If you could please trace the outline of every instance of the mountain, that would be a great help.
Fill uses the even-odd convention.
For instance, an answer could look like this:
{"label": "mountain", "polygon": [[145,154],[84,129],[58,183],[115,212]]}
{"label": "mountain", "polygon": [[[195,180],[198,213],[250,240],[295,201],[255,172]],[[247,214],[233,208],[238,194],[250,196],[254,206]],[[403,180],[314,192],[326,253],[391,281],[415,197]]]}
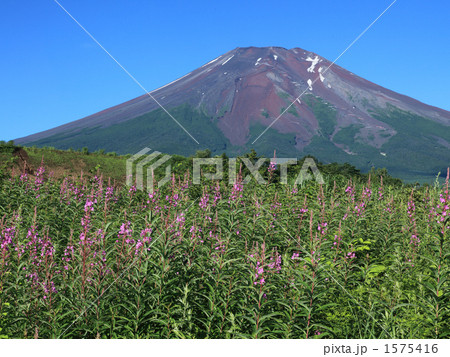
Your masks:
{"label": "mountain", "polygon": [[374,166],[387,168],[392,174],[408,179],[430,179],[450,165],[450,112],[430,106],[372,83],[336,65],[330,66],[331,62],[317,54],[298,48],[288,50],[280,47],[250,48],[235,48],[171,83],[150,92],[199,143],[198,144],[166,113],[147,94],[73,122],[14,141],[18,144],[55,147],[63,149],[87,147],[91,150],[103,149],[120,153],[134,153],[145,147],[171,154],[191,155],[198,150],[209,148],[215,155],[224,152],[230,155],[246,152],[253,148],[260,154],[271,155],[276,148],[278,157],[299,157],[310,154],[324,162],[348,162],[364,170]]}

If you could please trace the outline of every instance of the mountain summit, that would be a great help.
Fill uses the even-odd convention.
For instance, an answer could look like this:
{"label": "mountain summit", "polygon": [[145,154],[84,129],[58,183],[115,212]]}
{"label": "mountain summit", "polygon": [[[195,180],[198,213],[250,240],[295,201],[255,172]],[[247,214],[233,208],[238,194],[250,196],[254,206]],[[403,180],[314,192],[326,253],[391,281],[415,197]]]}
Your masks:
{"label": "mountain summit", "polygon": [[[235,49],[210,61],[201,67],[166,85],[150,92],[186,129],[201,145],[196,144],[147,94],[76,121],[14,141],[19,144],[73,148],[87,147],[91,150],[102,149],[124,153],[133,153],[145,146],[172,154],[191,154],[200,149],[208,148],[214,153],[238,154],[253,148],[260,154],[270,155],[275,148],[280,155],[295,157],[311,154],[325,162],[349,162],[363,169],[373,166],[388,168],[392,173],[405,177],[429,177],[446,168],[450,163],[450,112],[430,106],[372,83],[342,68],[317,54],[298,48],[288,50],[280,47],[250,47]],[[263,136],[259,135],[270,126]]]}

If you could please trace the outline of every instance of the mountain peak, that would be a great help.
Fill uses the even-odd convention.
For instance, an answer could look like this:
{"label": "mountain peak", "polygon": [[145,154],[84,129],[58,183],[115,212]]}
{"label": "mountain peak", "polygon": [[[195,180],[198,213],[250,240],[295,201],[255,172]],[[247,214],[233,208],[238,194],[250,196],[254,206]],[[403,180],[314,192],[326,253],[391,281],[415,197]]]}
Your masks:
{"label": "mountain peak", "polygon": [[[374,84],[336,65],[331,66],[331,62],[315,53],[297,47],[288,50],[282,47],[252,47],[238,47],[212,60],[175,81],[152,91],[151,95],[168,110],[185,105],[191,108],[191,112],[183,112],[178,119],[189,132],[196,131],[193,136],[202,136],[206,127],[223,137],[215,147],[209,147],[214,152],[244,150],[252,147],[251,143],[266,129],[270,128],[255,145],[261,153],[270,155],[274,146],[282,146],[276,150],[297,157],[309,152],[325,161],[342,161],[357,162],[366,167],[373,164],[386,166],[385,161],[400,155],[393,151],[401,146],[398,142],[415,142],[410,149],[417,149],[418,139],[427,148],[439,154],[439,159],[428,158],[421,161],[432,163],[437,167],[450,157],[450,112],[427,105]],[[148,118],[144,125],[151,122],[152,113],[158,112],[158,104],[146,94],[137,98],[71,123],[15,141],[20,144],[28,143],[40,145],[45,144],[63,148],[73,146],[79,142],[96,148],[100,144],[95,138],[98,132],[108,133],[120,125],[118,136],[123,135],[137,118]],[[153,137],[158,150],[176,154],[177,143],[171,143],[170,136],[162,143],[161,136],[165,129],[155,127]],[[197,127],[192,118],[192,110],[202,114],[205,128]],[[146,138],[141,130],[133,129],[139,131],[127,136],[144,145]],[[164,122],[164,127],[171,127],[172,119],[166,115]],[[126,144],[127,152],[132,152],[138,144]],[[191,147],[190,137],[186,135],[184,148]],[[124,152],[124,148],[114,147],[114,151]],[[422,139],[413,138],[411,133],[417,133]],[[177,132],[181,129],[175,125],[173,130]]]}

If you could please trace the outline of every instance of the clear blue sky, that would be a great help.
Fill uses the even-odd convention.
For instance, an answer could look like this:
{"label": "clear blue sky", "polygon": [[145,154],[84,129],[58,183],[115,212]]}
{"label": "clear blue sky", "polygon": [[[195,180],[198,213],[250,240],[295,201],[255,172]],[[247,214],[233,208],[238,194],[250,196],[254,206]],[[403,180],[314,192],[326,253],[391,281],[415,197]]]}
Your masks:
{"label": "clear blue sky", "polygon": [[[82,0],[60,0],[61,4],[132,74],[150,91],[187,73],[231,49],[248,46],[279,46],[287,48],[300,47],[332,60],[393,1],[392,0],[252,1],[218,1]],[[1,75],[0,98],[0,140],[8,140],[27,135],[75,120],[141,95],[143,91],[74,23],[53,0],[0,0]],[[428,104],[450,110],[449,88],[450,82],[450,2],[446,0],[400,0],[336,63],[358,75],[390,89],[415,98]]]}

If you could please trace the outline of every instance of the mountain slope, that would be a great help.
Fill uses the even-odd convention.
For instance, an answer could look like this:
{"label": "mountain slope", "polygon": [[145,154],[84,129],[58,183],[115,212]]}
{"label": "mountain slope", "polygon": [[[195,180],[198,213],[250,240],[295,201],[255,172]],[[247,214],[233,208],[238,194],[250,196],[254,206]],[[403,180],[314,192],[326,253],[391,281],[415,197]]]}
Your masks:
{"label": "mountain slope", "polygon": [[[450,164],[450,112],[427,105],[374,84],[336,65],[329,67],[331,62],[313,53],[297,48],[289,50],[277,47],[259,48],[251,47],[235,49],[215,59],[175,81],[150,93],[199,141],[198,146],[147,94],[84,118],[53,129],[15,140],[19,144],[65,148],[86,146],[93,150],[101,148],[122,153],[133,153],[146,146],[170,153],[191,154],[200,149],[209,148],[215,153],[237,154],[253,148],[262,154],[269,155],[276,149],[279,155],[300,156],[311,154],[325,162],[346,161],[365,169],[375,166],[386,167],[400,176],[433,176]],[[252,143],[268,126],[272,127],[253,144]],[[295,100],[303,92],[302,98]]]}

